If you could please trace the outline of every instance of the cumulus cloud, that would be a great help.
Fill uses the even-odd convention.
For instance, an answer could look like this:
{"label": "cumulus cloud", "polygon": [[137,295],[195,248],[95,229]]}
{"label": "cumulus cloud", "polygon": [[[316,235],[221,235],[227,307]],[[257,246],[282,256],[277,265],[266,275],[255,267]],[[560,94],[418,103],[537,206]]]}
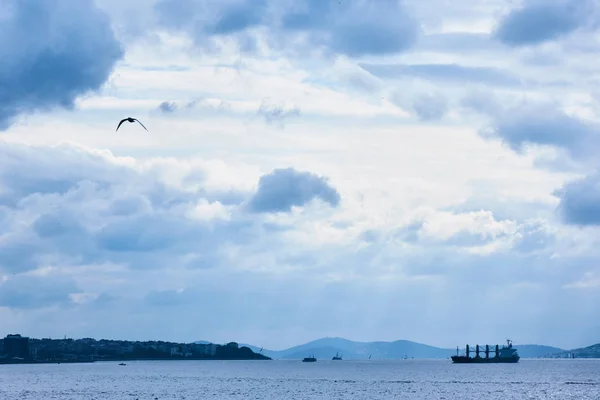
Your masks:
{"label": "cumulus cloud", "polygon": [[[273,329],[291,341],[302,340],[316,331],[302,328],[316,318],[332,330],[344,325],[357,312],[364,313],[375,328],[359,330],[359,334],[376,335],[381,326],[402,327],[388,317],[391,308],[403,314],[421,340],[431,340],[417,327],[437,321],[453,324],[445,308],[470,307],[491,294],[484,283],[493,279],[498,290],[511,292],[509,299],[480,305],[482,310],[499,312],[526,299],[542,304],[544,296],[532,298],[532,291],[513,293],[515,282],[540,284],[545,290],[579,279],[590,267],[584,263],[564,269],[574,259],[550,258],[543,252],[555,235],[544,225],[499,219],[488,211],[461,213],[432,213],[402,234],[390,220],[390,231],[380,227],[363,228],[364,221],[311,219],[309,215],[296,216],[288,211],[317,199],[337,208],[342,205],[339,193],[323,177],[291,168],[276,170],[260,178],[255,194],[241,191],[243,201],[226,206],[218,200],[223,190],[214,190],[206,184],[211,171],[190,165],[191,160],[135,160],[69,146],[41,147],[1,144],[2,202],[0,217],[0,313],[5,308],[27,310],[31,323],[19,324],[13,317],[2,321],[6,329],[25,329],[33,335],[53,335],[57,325],[77,336],[120,335],[134,340],[149,329],[163,339],[196,340],[198,320],[183,317],[203,306],[202,319],[216,322],[202,332],[219,340],[235,331],[235,340],[255,341],[249,332],[260,332],[261,340],[275,341],[275,337],[264,339],[264,327],[277,321]],[[156,319],[183,321],[177,331],[155,326]],[[36,317],[35,308],[49,313],[47,322]],[[47,162],[53,168],[45,174],[40,173]],[[598,315],[593,311],[582,313],[581,318]],[[297,302],[308,294],[312,302]],[[568,302],[561,292],[552,296]],[[19,180],[6,180],[19,171]],[[461,324],[451,330],[458,337]],[[324,244],[322,238],[340,238]],[[544,268],[553,268],[554,274],[546,274]],[[193,174],[195,185],[186,184]],[[227,211],[216,214],[210,207]],[[74,325],[72,320],[81,318],[82,323]],[[106,322],[119,320],[118,326]],[[207,193],[214,197],[209,203]]]}
{"label": "cumulus cloud", "polygon": [[7,129],[17,115],[49,110],[56,107],[73,108],[75,100],[80,95],[99,89],[108,78],[115,64],[124,54],[113,34],[108,17],[98,8],[92,0],[72,0],[56,2],[29,0],[9,0],[3,3],[3,14],[0,20],[0,29],[3,33],[3,37],[0,41],[0,58],[6,60],[0,67],[0,129]]}
{"label": "cumulus cloud", "polygon": [[495,244],[496,248],[490,248],[489,251],[505,250],[511,248],[513,241],[517,239],[516,235],[519,226],[514,220],[497,220],[492,212],[482,210],[462,213],[436,212],[411,223],[399,229],[393,235],[413,244],[429,245],[442,244],[446,246],[468,249],[479,247],[482,251],[486,246]]}
{"label": "cumulus cloud", "polygon": [[[550,146],[557,151],[550,161],[538,160],[537,165],[554,170],[567,171],[577,169],[585,171],[595,170],[598,164],[596,158],[596,150],[600,145],[600,128],[597,123],[568,114],[554,105],[546,103],[531,103],[512,108],[503,107],[494,101],[490,104],[480,103],[480,111],[491,115],[493,121],[491,127],[480,132],[483,137],[500,139],[514,151],[521,154],[528,145]],[[559,199],[557,210],[563,222],[570,225],[591,226],[600,225],[600,209],[596,205],[600,199],[600,193],[597,189],[600,185],[600,176],[595,172],[589,172],[587,177],[569,182],[554,193]],[[475,104],[469,101],[465,104],[477,108]]]}
{"label": "cumulus cloud", "polygon": [[329,53],[353,56],[389,54],[400,52],[412,46],[420,31],[419,24],[410,13],[404,1],[386,0],[375,3],[364,0],[344,2],[305,0],[299,2],[263,0],[259,1],[241,0],[218,1],[210,0],[186,0],[181,2],[172,0],[160,0],[155,7],[159,20],[164,27],[189,33],[199,47],[210,48],[216,44],[211,39],[227,36],[236,39],[242,50],[251,51],[256,50],[259,39],[253,30],[260,29],[265,30],[265,39],[270,46],[287,52],[300,51],[310,51],[314,48],[322,49]]}
{"label": "cumulus cloud", "polygon": [[522,151],[525,145],[530,144],[553,146],[566,149],[572,156],[577,157],[589,154],[590,150],[599,144],[599,129],[595,124],[584,121],[577,117],[569,115],[555,106],[544,104],[526,104],[520,107],[511,109],[504,109],[494,120],[492,128],[483,132],[484,136],[501,138],[512,149],[516,151]]}
{"label": "cumulus cloud", "polygon": [[495,34],[498,39],[506,44],[513,46],[533,45],[563,37],[590,23],[594,14],[598,15],[598,6],[594,0],[525,0],[523,5],[510,11],[500,22]]}
{"label": "cumulus cloud", "polygon": [[[9,227],[0,241],[0,268],[12,272],[32,270],[47,265],[74,265],[107,262],[119,263],[136,267],[152,268],[168,260],[167,252],[179,246],[183,247],[205,235],[202,245],[194,247],[200,253],[208,243],[209,222],[188,217],[204,199],[201,195],[185,191],[156,178],[152,165],[130,165],[126,159],[117,159],[107,152],[96,153],[66,145],[52,148],[40,148],[3,144],[0,148],[2,154],[0,184],[5,189],[0,196],[0,203],[12,211],[7,223]],[[136,253],[145,252],[147,257],[136,258]],[[166,258],[156,257],[149,257],[153,253],[160,253]],[[218,193],[214,193],[213,203],[218,204]]]}
{"label": "cumulus cloud", "polygon": [[256,212],[285,212],[290,211],[293,206],[299,207],[305,205],[312,200],[317,198],[335,207],[339,204],[341,199],[339,193],[328,183],[326,178],[321,177],[313,173],[297,171],[291,167],[286,169],[278,169],[267,175],[260,178],[257,191],[249,201],[249,210]]}
{"label": "cumulus cloud", "polygon": [[[260,178],[257,193],[206,188],[206,174],[197,168],[191,170],[185,163],[169,166],[176,169],[165,173],[165,166],[155,162],[146,163],[115,157],[109,152],[96,153],[66,145],[49,148],[1,144],[0,203],[3,207],[3,228],[0,232],[0,270],[17,273],[54,265],[84,265],[108,263],[134,268],[155,269],[174,263],[190,268],[211,268],[219,265],[226,257],[221,250],[228,246],[242,246],[259,239],[264,231],[261,220],[245,213],[245,198],[252,212],[289,211],[292,206],[302,206],[317,198],[336,207],[341,197],[322,177],[292,169],[277,170]],[[197,185],[188,185],[192,174]]]}

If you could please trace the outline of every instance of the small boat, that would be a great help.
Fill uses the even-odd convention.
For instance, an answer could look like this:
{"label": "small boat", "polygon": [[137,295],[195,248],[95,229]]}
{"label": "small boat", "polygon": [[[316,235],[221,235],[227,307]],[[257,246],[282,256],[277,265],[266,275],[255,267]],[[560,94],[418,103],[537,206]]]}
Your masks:
{"label": "small boat", "polygon": [[121,366],[125,366],[127,364],[124,363],[120,363],[117,365]]}
{"label": "small boat", "polygon": [[305,357],[302,361],[303,362],[315,362],[318,360],[313,356],[315,355],[313,355],[309,357]]}
{"label": "small boat", "polygon": [[336,354],[332,359],[333,360],[342,360],[342,357],[337,351]]}

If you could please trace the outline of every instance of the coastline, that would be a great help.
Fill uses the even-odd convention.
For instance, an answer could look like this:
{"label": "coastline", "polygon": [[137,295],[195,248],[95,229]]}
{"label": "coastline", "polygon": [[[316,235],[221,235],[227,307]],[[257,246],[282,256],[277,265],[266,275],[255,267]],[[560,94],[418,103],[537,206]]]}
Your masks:
{"label": "coastline", "polygon": [[19,334],[8,335],[0,341],[0,365],[64,363],[88,363],[100,361],[126,362],[140,360],[150,361],[171,360],[271,360],[271,357],[255,352],[247,346],[240,346],[235,342],[230,342],[222,345],[210,343],[193,343],[189,344],[159,341],[149,341],[143,342],[137,341],[115,340],[85,338],[81,339],[38,339],[26,337]]}

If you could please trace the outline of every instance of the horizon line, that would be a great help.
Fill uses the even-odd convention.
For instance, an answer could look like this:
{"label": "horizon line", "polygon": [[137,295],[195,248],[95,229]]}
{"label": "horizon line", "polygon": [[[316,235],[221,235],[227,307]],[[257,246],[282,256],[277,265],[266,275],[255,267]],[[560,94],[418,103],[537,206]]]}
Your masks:
{"label": "horizon line", "polygon": [[[263,346],[252,344],[234,340],[222,341],[211,341],[202,339],[190,341],[178,341],[162,339],[133,339],[97,338],[89,336],[75,337],[69,337],[65,334],[63,337],[53,338],[49,336],[45,337],[37,337],[20,333],[8,333],[0,338],[3,340],[7,335],[19,335],[32,339],[43,340],[41,339],[60,340],[75,340],[92,339],[98,341],[102,340],[117,341],[140,342],[163,342],[183,344],[194,344],[200,342],[206,342],[212,344],[223,345],[234,342],[244,346],[249,346],[262,349],[273,352],[279,352],[306,345],[316,341],[328,339],[349,341],[350,342],[363,344],[382,343],[408,342],[444,350],[455,350],[455,347],[451,347],[439,346],[407,339],[385,340],[376,340],[366,341],[349,339],[339,336],[325,336],[302,343],[279,349],[270,348]],[[600,343],[599,342],[584,346],[569,348],[565,348],[552,345],[535,343],[516,343],[511,340],[514,346],[539,346],[552,347],[563,351],[574,350],[589,347]],[[456,346],[461,349],[461,344]]]}

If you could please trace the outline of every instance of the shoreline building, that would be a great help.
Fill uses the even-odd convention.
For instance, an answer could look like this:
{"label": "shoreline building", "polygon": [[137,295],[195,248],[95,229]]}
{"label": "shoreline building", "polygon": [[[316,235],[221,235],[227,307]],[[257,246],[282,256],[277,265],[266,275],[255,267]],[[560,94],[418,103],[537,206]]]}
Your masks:
{"label": "shoreline building", "polygon": [[8,334],[3,340],[3,351],[6,356],[10,358],[21,358],[26,359],[30,358],[29,337],[25,337],[18,334]]}

